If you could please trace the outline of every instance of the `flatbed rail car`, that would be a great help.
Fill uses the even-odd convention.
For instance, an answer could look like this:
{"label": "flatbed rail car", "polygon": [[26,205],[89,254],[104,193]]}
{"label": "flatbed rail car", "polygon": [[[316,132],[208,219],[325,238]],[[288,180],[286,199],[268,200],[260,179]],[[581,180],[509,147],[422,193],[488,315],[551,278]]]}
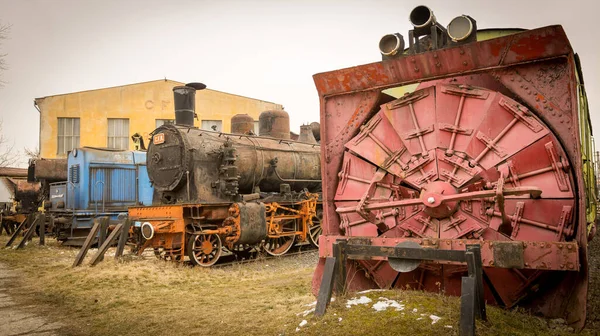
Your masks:
{"label": "flatbed rail car", "polygon": [[[595,178],[592,163],[591,128],[581,66],[561,25],[528,30],[478,30],[474,19],[464,15],[456,18],[446,27],[441,26],[427,7],[418,5],[409,15],[414,28],[409,33],[409,48],[404,49],[404,38],[398,33],[384,36],[379,44],[383,61],[314,75],[321,105],[321,130],[324,219],[319,248],[320,259],[313,278],[313,289],[316,294],[320,287],[326,257],[332,256],[332,244],[338,240],[375,246],[395,246],[409,242],[417,247],[444,250],[464,250],[467,244],[481,245],[486,301],[506,307],[521,305],[548,317],[562,317],[579,329],[585,323],[588,280],[587,244],[596,222]],[[466,265],[434,261],[403,268],[385,258],[378,260],[348,260],[347,290],[375,288],[413,288],[459,295]]]}

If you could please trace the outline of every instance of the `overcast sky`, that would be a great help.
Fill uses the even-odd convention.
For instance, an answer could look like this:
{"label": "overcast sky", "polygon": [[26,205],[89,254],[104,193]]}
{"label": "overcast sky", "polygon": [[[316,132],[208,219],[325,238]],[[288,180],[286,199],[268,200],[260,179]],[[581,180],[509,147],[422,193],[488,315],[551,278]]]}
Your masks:
{"label": "overcast sky", "polygon": [[290,113],[292,130],[298,130],[300,124],[318,120],[319,102],[312,78],[312,74],[381,60],[377,47],[380,36],[398,31],[405,36],[410,28],[407,15],[416,5],[425,4],[433,10],[439,22],[445,25],[456,15],[468,14],[477,20],[478,28],[518,27],[533,28],[555,24],[563,24],[575,50],[581,57],[594,127],[600,134],[600,114],[593,112],[600,107],[600,43],[597,34],[600,9],[599,1],[590,0],[553,1],[549,0],[526,1],[522,0],[404,1],[263,0],[257,1],[140,0],[136,1],[30,0],[0,0],[0,24],[11,24],[9,39],[0,44],[0,54],[5,54],[9,69],[0,78],[6,83],[0,90],[0,117],[4,120],[4,134],[15,141],[17,149],[38,147],[39,114],[33,105],[33,98],[165,78],[184,82],[199,81],[214,89],[279,103]]}

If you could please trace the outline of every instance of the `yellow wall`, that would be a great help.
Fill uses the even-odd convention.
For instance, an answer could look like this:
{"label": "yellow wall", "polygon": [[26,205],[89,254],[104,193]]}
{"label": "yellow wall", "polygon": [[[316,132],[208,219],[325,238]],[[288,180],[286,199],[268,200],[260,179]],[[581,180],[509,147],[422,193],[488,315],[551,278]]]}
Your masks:
{"label": "yellow wall", "polygon": [[[72,118],[80,118],[80,146],[107,147],[107,118],[129,118],[129,136],[137,132],[143,135],[146,140],[149,134],[155,129],[156,119],[174,119],[174,112],[172,88],[183,83],[167,80],[158,80],[138,84],[45,97],[36,99],[40,114],[40,156],[46,158],[52,158],[57,157],[57,121],[59,117]],[[196,92],[196,110],[199,120],[195,120],[196,126],[200,126],[202,120],[222,120],[222,131],[230,132],[230,122],[232,115],[245,113],[257,120],[261,112],[267,110],[282,110],[282,105],[213,90],[206,89]],[[129,148],[133,149],[134,143],[129,140]]]}

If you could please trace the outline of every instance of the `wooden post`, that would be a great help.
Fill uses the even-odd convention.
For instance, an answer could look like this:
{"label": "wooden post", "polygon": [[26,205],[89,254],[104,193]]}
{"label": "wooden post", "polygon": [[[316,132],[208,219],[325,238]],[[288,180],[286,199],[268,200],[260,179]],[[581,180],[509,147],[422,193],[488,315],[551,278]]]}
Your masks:
{"label": "wooden post", "polygon": [[123,224],[120,236],[118,241],[117,248],[115,254],[115,259],[119,259],[123,254],[126,242],[127,242],[129,235],[129,231],[131,223],[129,219],[126,219]]}
{"label": "wooden post", "polygon": [[31,238],[32,238],[39,221],[39,216],[36,215],[34,219],[32,215],[28,215],[33,219],[30,226],[29,227],[23,238],[17,247],[17,249],[22,249],[25,245],[27,241],[31,240]]}
{"label": "wooden post", "polygon": [[114,241],[119,234],[121,233],[122,227],[123,224],[119,223],[104,242],[99,248],[97,252],[92,258],[90,262],[90,266],[94,266],[98,263],[103,260],[103,257],[107,250]]}
{"label": "wooden post", "polygon": [[325,263],[323,275],[319,291],[317,300],[317,304],[315,308],[315,316],[323,316],[325,313],[327,307],[330,302],[336,273],[338,259],[335,256],[333,257],[327,257]]}
{"label": "wooden post", "polygon": [[104,216],[99,218],[100,225],[98,239],[98,247],[102,245],[106,239],[106,238],[108,234],[108,230],[109,218]]}
{"label": "wooden post", "polygon": [[475,336],[475,321],[476,291],[475,278],[473,277],[468,276],[462,277],[461,292],[461,310],[459,334],[461,336]]}
{"label": "wooden post", "polygon": [[18,236],[22,231],[26,225],[29,219],[29,217],[27,217],[21,222],[17,228],[13,233],[11,237],[7,243],[6,243],[5,247],[9,247],[12,246],[12,245]]}
{"label": "wooden post", "polygon": [[90,248],[97,233],[100,225],[99,221],[95,220],[94,219],[94,224],[78,254],[77,255],[72,267],[76,267],[80,265],[85,257],[89,249]]}
{"label": "wooden post", "polygon": [[346,251],[347,242],[344,240],[339,240],[333,244],[333,253],[337,261],[336,270],[337,277],[335,283],[335,290],[337,295],[342,295],[345,293],[346,281],[347,270],[346,269],[347,262]]}
{"label": "wooden post", "polygon": [[40,219],[39,226],[39,244],[40,246],[44,246],[45,244],[45,233],[46,227],[45,223],[46,221],[46,217],[44,214],[40,214],[38,218]]}

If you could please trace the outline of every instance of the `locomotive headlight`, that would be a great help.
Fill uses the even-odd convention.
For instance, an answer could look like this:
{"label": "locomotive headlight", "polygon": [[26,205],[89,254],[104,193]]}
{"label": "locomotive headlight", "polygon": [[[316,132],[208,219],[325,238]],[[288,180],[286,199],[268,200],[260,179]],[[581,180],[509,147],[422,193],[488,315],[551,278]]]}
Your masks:
{"label": "locomotive headlight", "polygon": [[474,20],[468,16],[464,15],[460,15],[462,16],[455,17],[449,24],[447,28],[447,32],[452,41],[455,42],[463,41],[470,37],[475,31],[474,26]]}
{"label": "locomotive headlight", "polygon": [[404,39],[402,35],[398,33],[390,34],[385,35],[380,39],[379,46],[380,53],[384,56],[393,56],[403,52],[404,48]]}
{"label": "locomotive headlight", "polygon": [[141,226],[141,233],[144,239],[149,240],[153,238],[154,234],[154,228],[151,223],[147,222],[144,222]]}

